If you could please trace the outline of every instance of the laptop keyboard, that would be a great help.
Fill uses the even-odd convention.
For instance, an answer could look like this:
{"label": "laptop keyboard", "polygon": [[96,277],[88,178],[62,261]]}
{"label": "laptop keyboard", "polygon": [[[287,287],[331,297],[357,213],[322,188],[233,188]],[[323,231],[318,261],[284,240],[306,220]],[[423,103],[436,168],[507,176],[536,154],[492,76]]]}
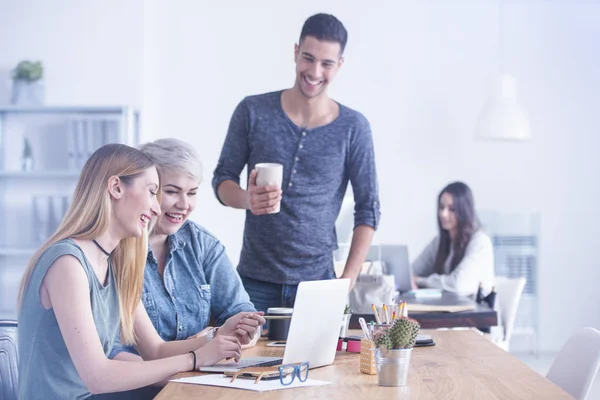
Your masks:
{"label": "laptop keyboard", "polygon": [[238,366],[241,368],[244,368],[252,366],[253,367],[266,367],[278,365],[282,364],[283,359],[278,359],[274,360],[259,362],[251,358],[249,359],[243,359],[238,362]]}

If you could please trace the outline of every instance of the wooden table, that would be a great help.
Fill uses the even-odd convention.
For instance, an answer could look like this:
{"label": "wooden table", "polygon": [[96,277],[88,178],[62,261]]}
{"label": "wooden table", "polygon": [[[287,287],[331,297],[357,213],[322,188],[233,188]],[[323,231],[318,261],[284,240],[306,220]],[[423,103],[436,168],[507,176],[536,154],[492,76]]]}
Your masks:
{"label": "wooden table", "polygon": [[[408,387],[381,387],[377,385],[377,376],[359,373],[359,353],[338,352],[333,365],[310,370],[309,378],[333,382],[326,386],[289,389],[262,393],[242,390],[169,382],[156,398],[160,400],[169,399],[174,400],[196,398],[205,400],[212,399],[310,399],[314,398],[335,399],[473,399],[554,399],[574,399],[557,386],[528,367],[511,354],[504,351],[473,330],[445,331],[426,331],[422,333],[432,334],[437,346],[414,348],[412,356]],[[261,340],[256,347],[244,351],[245,356],[257,355],[283,356],[283,348],[266,347],[266,341]],[[194,373],[182,373],[178,377],[190,376]]]}
{"label": "wooden table", "polygon": [[[408,305],[409,317],[417,320],[420,324],[422,329],[431,329],[461,327],[488,328],[498,325],[497,312],[484,303],[480,304],[476,304],[472,299],[452,293],[444,292],[442,298],[434,299],[407,299],[409,303],[429,304],[434,305],[454,305],[475,304],[476,308],[472,310],[451,313],[447,312],[411,312],[410,304]],[[361,329],[358,320],[361,316],[368,322],[374,319],[373,314],[353,314],[351,318],[349,327],[352,329]],[[406,299],[401,296],[399,300]]]}

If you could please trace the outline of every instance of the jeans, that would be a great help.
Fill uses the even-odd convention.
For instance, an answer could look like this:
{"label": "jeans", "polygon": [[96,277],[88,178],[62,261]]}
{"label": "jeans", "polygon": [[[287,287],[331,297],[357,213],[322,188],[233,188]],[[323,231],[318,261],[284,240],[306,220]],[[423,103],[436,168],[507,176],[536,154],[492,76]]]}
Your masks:
{"label": "jeans", "polygon": [[276,284],[257,280],[243,276],[241,276],[242,283],[257,311],[263,311],[266,313],[268,308],[273,307],[286,307],[293,308],[298,287],[298,285]]}

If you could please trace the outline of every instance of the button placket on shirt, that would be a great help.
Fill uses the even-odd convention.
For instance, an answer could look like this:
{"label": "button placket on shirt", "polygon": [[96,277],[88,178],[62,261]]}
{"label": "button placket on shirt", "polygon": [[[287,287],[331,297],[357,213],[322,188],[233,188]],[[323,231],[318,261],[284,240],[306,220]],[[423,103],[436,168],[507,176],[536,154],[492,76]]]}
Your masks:
{"label": "button placket on shirt", "polygon": [[165,268],[165,286],[172,300],[173,305],[175,309],[176,322],[177,330],[177,339],[182,339],[181,335],[183,331],[184,325],[183,316],[177,306],[177,301],[174,288],[173,280],[170,269],[168,267],[173,257],[172,253],[170,253],[167,260]]}
{"label": "button placket on shirt", "polygon": [[[292,175],[288,184],[288,187],[293,187],[293,177],[297,172],[296,165],[300,160],[300,159],[297,155],[295,158],[295,162],[292,167]],[[308,132],[304,131],[301,134],[301,138],[299,142],[297,153],[297,154],[302,150],[304,146],[302,142],[302,138],[306,137]]]}

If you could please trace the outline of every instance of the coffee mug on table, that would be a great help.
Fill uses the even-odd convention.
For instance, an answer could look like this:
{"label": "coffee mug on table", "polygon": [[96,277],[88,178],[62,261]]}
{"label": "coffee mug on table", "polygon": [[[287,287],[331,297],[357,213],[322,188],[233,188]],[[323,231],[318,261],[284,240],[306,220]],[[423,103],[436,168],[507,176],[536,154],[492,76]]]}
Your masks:
{"label": "coffee mug on table", "polygon": [[[268,340],[282,341],[287,340],[288,333],[290,326],[291,322],[291,318],[289,319],[276,319],[268,320]],[[267,316],[292,316],[293,312],[293,308],[267,308]]]}
{"label": "coffee mug on table", "polygon": [[[256,177],[256,185],[259,186],[272,185],[277,185],[280,189],[282,185],[283,173],[283,165],[276,163],[260,163],[255,165],[255,168],[257,172]],[[269,213],[272,214],[280,212],[280,203],[278,203],[275,210]]]}

